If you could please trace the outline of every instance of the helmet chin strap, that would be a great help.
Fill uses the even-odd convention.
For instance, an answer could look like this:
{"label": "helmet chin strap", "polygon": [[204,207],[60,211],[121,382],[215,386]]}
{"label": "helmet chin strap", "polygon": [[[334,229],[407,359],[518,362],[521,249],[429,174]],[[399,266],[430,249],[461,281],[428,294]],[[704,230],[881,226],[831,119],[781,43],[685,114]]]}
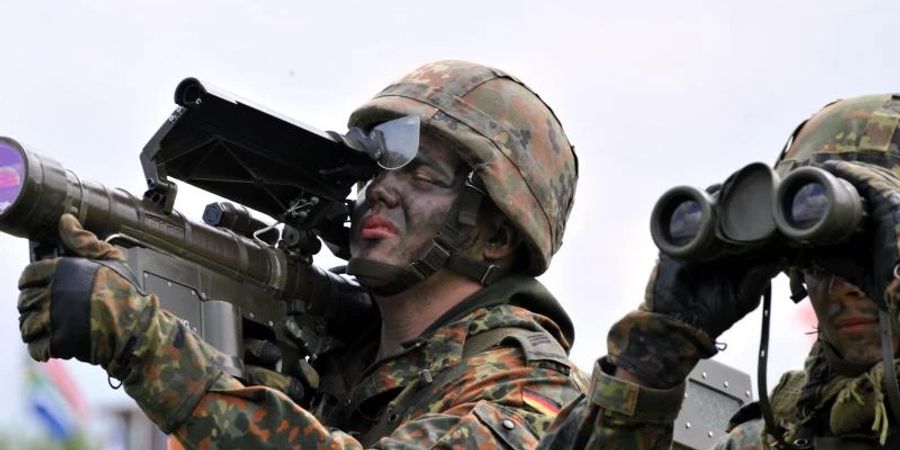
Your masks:
{"label": "helmet chin strap", "polygon": [[476,226],[479,209],[485,194],[477,185],[474,179],[474,172],[469,173],[463,191],[453,204],[442,226],[419,257],[406,266],[393,265],[363,258],[351,258],[348,263],[347,273],[356,276],[366,288],[376,295],[389,296],[401,293],[445,267],[450,270],[486,285],[492,284],[499,274],[499,266],[463,256],[462,251],[467,239]]}

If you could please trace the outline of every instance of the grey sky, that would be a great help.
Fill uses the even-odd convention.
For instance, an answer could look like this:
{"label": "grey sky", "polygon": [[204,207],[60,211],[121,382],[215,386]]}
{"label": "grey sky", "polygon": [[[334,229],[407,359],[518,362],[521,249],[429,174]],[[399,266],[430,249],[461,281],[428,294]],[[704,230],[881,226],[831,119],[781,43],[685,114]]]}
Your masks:
{"label": "grey sky", "polygon": [[[795,124],[834,98],[896,90],[900,72],[895,45],[900,6],[896,1],[763,1],[549,2],[545,1],[369,2],[120,1],[40,2],[0,0],[3,34],[0,40],[0,135],[11,135],[34,150],[57,159],[79,175],[140,194],[145,188],[137,154],[172,109],[173,87],[184,77],[195,76],[318,128],[344,131],[347,114],[389,82],[426,61],[451,58],[472,60],[503,68],[524,80],[555,108],[580,156],[581,180],[564,245],[543,280],[570,311],[578,336],[573,358],[586,369],[605,349],[605,334],[612,322],[639,303],[655,253],[648,231],[648,218],[655,199],[667,188],[679,184],[707,186],[752,161],[772,162]],[[18,335],[15,305],[17,276],[27,261],[26,242],[3,236],[0,241],[0,379],[19,384],[25,351]],[[807,332],[793,321],[797,309],[787,299],[781,281],[770,375],[802,364]],[[759,322],[756,314],[722,337],[730,346],[719,359],[754,374]],[[93,404],[114,398],[101,371],[72,366]],[[208,197],[183,187],[175,208],[198,220]],[[24,421],[15,397],[0,410],[0,430]]]}

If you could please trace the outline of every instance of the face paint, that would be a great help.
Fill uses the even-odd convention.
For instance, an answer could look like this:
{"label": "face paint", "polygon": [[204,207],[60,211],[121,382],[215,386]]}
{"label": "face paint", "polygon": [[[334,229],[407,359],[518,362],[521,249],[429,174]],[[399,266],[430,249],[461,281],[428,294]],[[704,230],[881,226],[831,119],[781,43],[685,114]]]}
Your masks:
{"label": "face paint", "polygon": [[455,152],[442,142],[426,134],[422,138],[422,145],[415,159],[400,169],[382,171],[367,185],[361,194],[353,215],[350,247],[352,256],[398,266],[405,266],[419,257],[443,224],[463,185],[462,162]]}
{"label": "face paint", "polygon": [[[807,271],[805,276],[808,293],[819,322],[818,329],[821,337],[835,348],[840,356],[850,363],[875,363],[881,360],[881,349],[878,320],[878,310],[875,303],[865,295],[862,290],[839,276],[819,270]],[[900,331],[895,324],[894,329],[895,347],[900,341]]]}

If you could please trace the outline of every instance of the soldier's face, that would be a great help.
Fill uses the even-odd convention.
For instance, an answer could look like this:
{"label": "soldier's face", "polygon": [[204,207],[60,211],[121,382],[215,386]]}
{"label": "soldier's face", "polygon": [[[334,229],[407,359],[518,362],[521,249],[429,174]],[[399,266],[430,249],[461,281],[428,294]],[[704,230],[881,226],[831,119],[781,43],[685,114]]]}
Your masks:
{"label": "soldier's face", "polygon": [[[832,345],[844,360],[854,363],[875,363],[881,360],[881,347],[878,320],[878,310],[876,304],[860,289],[839,276],[825,272],[814,271],[805,273],[805,279],[809,296],[818,319],[818,329],[821,336]],[[900,333],[894,327],[894,344],[897,348]]]}
{"label": "soldier's face", "polygon": [[368,184],[361,194],[354,212],[351,227],[350,250],[353,257],[363,258],[394,265],[405,266],[419,257],[443,224],[453,203],[461,191],[464,183],[463,163],[457,155],[444,143],[424,132],[420,139],[420,149],[416,159],[399,170],[383,171]]}

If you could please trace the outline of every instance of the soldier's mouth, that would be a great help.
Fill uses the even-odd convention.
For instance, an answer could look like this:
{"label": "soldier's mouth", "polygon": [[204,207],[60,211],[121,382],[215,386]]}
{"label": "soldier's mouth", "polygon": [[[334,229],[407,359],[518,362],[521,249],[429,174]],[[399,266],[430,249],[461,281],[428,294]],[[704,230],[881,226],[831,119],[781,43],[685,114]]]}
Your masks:
{"label": "soldier's mouth", "polygon": [[867,333],[873,330],[877,330],[878,324],[877,319],[869,317],[848,317],[837,321],[835,324],[836,328],[839,332],[851,334]]}

